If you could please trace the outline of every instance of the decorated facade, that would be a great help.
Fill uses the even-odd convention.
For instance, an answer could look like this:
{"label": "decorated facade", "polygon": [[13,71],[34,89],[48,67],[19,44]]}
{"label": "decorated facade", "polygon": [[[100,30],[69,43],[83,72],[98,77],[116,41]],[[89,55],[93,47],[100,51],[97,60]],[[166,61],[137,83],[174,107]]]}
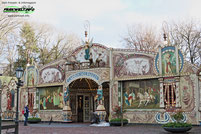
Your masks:
{"label": "decorated facade", "polygon": [[16,94],[17,89],[16,80],[18,80],[14,77],[12,77],[0,76],[0,80],[1,86],[0,88],[1,92],[1,114],[2,120],[13,120],[15,118],[16,108],[16,100],[17,92]]}
{"label": "decorated facade", "polygon": [[[22,111],[24,106],[28,105],[30,110],[31,116],[39,116],[44,122],[49,120],[65,122],[90,122],[93,112],[97,113],[102,120],[108,120],[115,117],[114,110],[115,106],[121,106],[125,110],[124,117],[128,119],[130,123],[146,123],[161,124],[174,121],[170,116],[175,112],[182,111],[185,118],[183,120],[197,125],[201,120],[201,73],[198,68],[185,62],[182,52],[175,46],[158,47],[158,52],[138,51],[130,49],[118,49],[108,48],[99,44],[86,43],[86,44],[77,48],[67,57],[58,60],[38,68],[34,65],[26,68],[23,79],[25,84],[20,90],[20,110]],[[9,94],[15,93],[11,89],[7,90],[4,86],[3,93],[5,98],[8,99]],[[13,110],[12,103],[8,108],[7,104],[2,103],[5,111]],[[19,118],[23,119],[22,113]]]}

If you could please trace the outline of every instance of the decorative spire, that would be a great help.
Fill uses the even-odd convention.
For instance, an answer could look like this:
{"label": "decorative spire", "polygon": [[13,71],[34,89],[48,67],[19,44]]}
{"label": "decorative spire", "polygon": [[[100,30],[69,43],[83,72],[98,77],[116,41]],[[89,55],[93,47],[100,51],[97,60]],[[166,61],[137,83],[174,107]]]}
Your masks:
{"label": "decorative spire", "polygon": [[87,31],[85,31],[85,43],[89,42],[88,41],[87,35]]}
{"label": "decorative spire", "polygon": [[90,38],[90,37],[89,38],[87,37],[89,32],[89,36],[90,36],[90,22],[87,20],[84,22],[85,34],[85,43],[88,43]]}
{"label": "decorative spire", "polygon": [[168,24],[165,20],[164,22],[163,20],[162,27],[164,34],[163,33],[164,45],[170,44],[169,43],[169,38],[168,34],[169,28]]}
{"label": "decorative spire", "polygon": [[[91,49],[93,39],[92,38],[90,42],[90,24],[88,20],[86,20],[84,24],[85,32],[85,43],[84,41],[85,49],[85,55],[84,56],[85,60],[89,60],[90,56],[90,47]],[[88,32],[89,34],[89,39],[88,36]]]}
{"label": "decorative spire", "polygon": [[167,41],[167,35],[164,33],[163,35],[164,41]]}

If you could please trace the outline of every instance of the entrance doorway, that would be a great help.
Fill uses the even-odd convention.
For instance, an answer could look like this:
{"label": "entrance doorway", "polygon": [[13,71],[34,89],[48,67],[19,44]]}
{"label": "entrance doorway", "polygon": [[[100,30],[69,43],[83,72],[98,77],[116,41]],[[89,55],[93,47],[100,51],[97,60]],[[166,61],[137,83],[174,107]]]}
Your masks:
{"label": "entrance doorway", "polygon": [[77,110],[78,116],[78,122],[83,122],[83,95],[79,95],[78,98],[78,106]]}
{"label": "entrance doorway", "polygon": [[90,111],[94,111],[90,108],[93,106],[90,99],[90,94],[84,94],[86,95],[82,94],[84,95],[77,95],[77,101],[78,105],[77,110],[77,122],[90,122]]}
{"label": "entrance doorway", "polygon": [[[96,111],[97,105],[97,100],[95,99],[97,94],[98,84],[94,81],[90,79],[85,78],[81,78],[74,81],[69,85],[70,97],[70,104],[72,112],[72,121],[75,122],[90,122],[92,113]],[[109,114],[109,83],[104,83],[102,84],[103,90],[103,96],[104,100],[103,103],[106,109],[107,114]]]}

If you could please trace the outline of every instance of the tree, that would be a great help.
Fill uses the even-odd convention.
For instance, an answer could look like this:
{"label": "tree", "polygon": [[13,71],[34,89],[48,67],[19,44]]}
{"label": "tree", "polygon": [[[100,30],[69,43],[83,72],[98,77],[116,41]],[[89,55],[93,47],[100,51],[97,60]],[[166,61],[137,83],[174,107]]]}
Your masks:
{"label": "tree", "polygon": [[20,31],[20,44],[17,49],[18,49],[19,57],[18,61],[24,68],[27,63],[35,63],[41,65],[43,65],[55,60],[61,58],[68,53],[74,48],[79,45],[80,45],[80,43],[77,36],[72,34],[67,35],[65,34],[58,33],[58,32],[53,30],[53,28],[47,25],[43,25],[34,23],[30,24],[26,22],[22,27]]}
{"label": "tree", "polygon": [[38,25],[36,29],[37,29],[36,32],[37,35],[40,35],[38,39],[38,48],[39,50],[38,63],[42,65],[46,64],[52,61],[56,60],[65,56],[72,52],[72,50],[76,47],[80,45],[80,41],[78,37],[74,34],[69,34],[69,35],[62,33],[57,33],[59,32],[52,30],[54,29],[46,25]]}
{"label": "tree", "polygon": [[56,38],[56,42],[52,49],[52,50],[54,53],[53,60],[55,60],[62,57],[66,56],[72,53],[73,50],[81,44],[79,39],[75,34],[71,34],[67,35],[63,34],[64,35],[58,35],[57,40]]}
{"label": "tree", "polygon": [[13,76],[15,72],[15,70],[13,70],[13,65],[16,59],[17,55],[17,50],[16,52],[17,46],[18,42],[19,44],[18,37],[18,36],[15,32],[10,34],[9,35],[7,38],[6,44],[5,46],[5,50],[4,48],[5,52],[5,56],[7,60],[9,63],[7,69],[8,74],[6,75]]}
{"label": "tree", "polygon": [[181,49],[183,53],[186,58],[186,60],[193,64],[200,65],[201,65],[201,24],[200,22],[193,19],[183,21],[175,23],[175,22],[168,22],[163,23],[162,29],[162,33],[159,33],[157,29],[153,27],[148,27],[141,25],[133,25],[132,27],[128,27],[127,35],[123,38],[123,43],[127,45],[127,47],[132,48],[136,50],[157,51],[158,44],[159,45],[163,45],[161,35],[165,33],[168,37],[169,46],[170,45],[176,45]]}
{"label": "tree", "polygon": [[[12,38],[12,37],[16,32],[16,31],[19,27],[21,23],[22,22],[14,18],[6,16],[8,15],[6,13],[5,15],[2,11],[0,14],[0,56],[3,55],[7,54],[6,53],[5,48],[8,44],[10,38]],[[2,1],[0,0],[0,7],[5,7],[2,5]]]}
{"label": "tree", "polygon": [[126,47],[136,49],[134,50],[141,51],[157,51],[157,46],[161,44],[161,41],[157,33],[157,29],[156,31],[154,27],[152,27],[144,26],[140,24],[136,24],[138,25],[129,26],[127,30],[127,34],[126,36],[122,38],[123,43],[126,44]]}
{"label": "tree", "polygon": [[[27,64],[32,62],[33,58],[36,58],[37,58],[38,53],[37,40],[34,30],[29,23],[25,22],[22,26],[20,30],[20,43],[21,44],[17,45],[18,54],[18,58],[16,63],[15,66],[15,68],[17,63],[18,65],[16,66],[20,66],[19,65],[23,67],[23,68],[27,68],[26,67]],[[34,57],[32,58],[30,57]]]}
{"label": "tree", "polygon": [[183,52],[184,56],[185,56],[187,61],[190,61],[190,63],[200,65],[201,63],[201,23],[195,20],[191,19],[189,20],[187,20],[175,23],[176,22],[169,22],[168,24],[167,22],[165,27],[163,27],[164,32],[168,34],[169,36],[169,41],[171,44],[178,45],[179,47]]}
{"label": "tree", "polygon": [[[3,62],[7,64],[8,64],[8,66],[5,71],[6,73],[6,75],[8,75],[12,76],[14,74],[13,67],[13,63],[14,63],[17,52],[16,50],[16,46],[18,43],[18,32],[21,25],[21,21],[16,19],[17,18],[8,17],[6,13],[1,12],[0,15],[0,49],[1,63]],[[2,1],[0,0],[0,7],[4,8],[4,5],[2,5]]]}

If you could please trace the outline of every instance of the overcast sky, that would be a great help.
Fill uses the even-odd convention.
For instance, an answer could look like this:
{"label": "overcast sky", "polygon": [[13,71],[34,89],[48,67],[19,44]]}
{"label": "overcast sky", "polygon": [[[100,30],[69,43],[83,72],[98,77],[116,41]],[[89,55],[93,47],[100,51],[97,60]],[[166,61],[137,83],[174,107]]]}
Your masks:
{"label": "overcast sky", "polygon": [[83,38],[84,40],[84,23],[87,19],[90,23],[91,35],[94,39],[94,42],[102,44],[111,47],[122,47],[120,41],[122,36],[126,34],[127,26],[137,23],[141,23],[151,25],[156,25],[161,28],[163,21],[177,20],[181,20],[191,18],[201,19],[201,0],[34,0],[37,2],[35,6],[36,10],[35,11],[31,18],[35,21],[50,24],[62,31],[64,31],[67,33],[74,33]]}
{"label": "overcast sky", "polygon": [[[84,40],[84,23],[87,19],[90,23],[90,35],[94,38],[94,42],[99,43],[105,45],[109,47],[123,47],[120,41],[122,36],[126,35],[127,27],[132,24],[141,23],[146,25],[150,25],[157,26],[159,29],[164,21],[179,20],[194,18],[201,20],[201,0],[16,0],[19,1],[29,1],[36,2],[35,6],[34,4],[35,12],[28,19],[35,22],[49,24],[56,28],[60,31],[66,32],[68,34],[72,33],[76,34]],[[2,0],[5,1],[17,1],[15,0]]]}

